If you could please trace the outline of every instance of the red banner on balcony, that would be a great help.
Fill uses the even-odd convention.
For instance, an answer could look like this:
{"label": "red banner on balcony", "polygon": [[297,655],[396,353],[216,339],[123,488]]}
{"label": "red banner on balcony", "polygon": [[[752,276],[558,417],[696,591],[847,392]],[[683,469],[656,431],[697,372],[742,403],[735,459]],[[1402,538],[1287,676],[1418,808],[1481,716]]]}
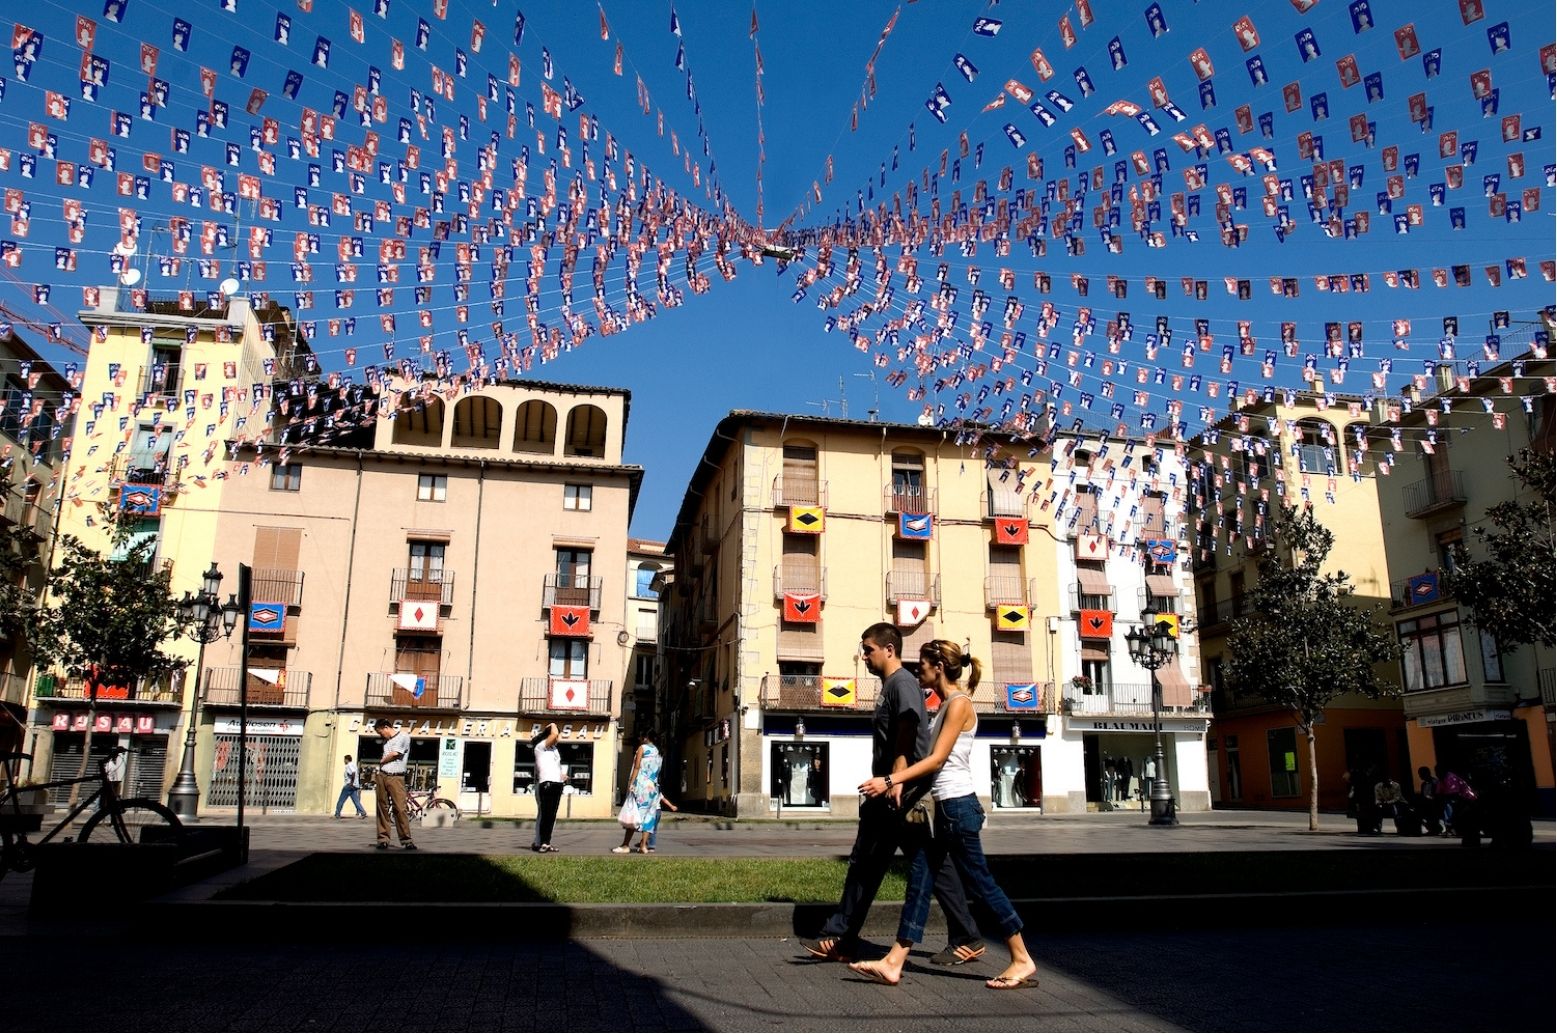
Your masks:
{"label": "red banner on balcony", "polygon": [[1025,519],[1007,518],[995,518],[995,526],[994,543],[1002,545],[1026,545],[1029,540],[1029,525]]}
{"label": "red banner on balcony", "polygon": [[785,593],[783,599],[783,621],[791,623],[819,623],[822,599],[818,593]]}
{"label": "red banner on balcony", "polygon": [[1114,616],[1111,611],[1103,610],[1088,610],[1084,609],[1079,611],[1078,621],[1080,637],[1087,639],[1110,639],[1112,635],[1113,620]]}
{"label": "red banner on balcony", "polygon": [[588,606],[573,606],[553,605],[549,612],[549,634],[558,637],[587,637],[590,633],[590,614]]}

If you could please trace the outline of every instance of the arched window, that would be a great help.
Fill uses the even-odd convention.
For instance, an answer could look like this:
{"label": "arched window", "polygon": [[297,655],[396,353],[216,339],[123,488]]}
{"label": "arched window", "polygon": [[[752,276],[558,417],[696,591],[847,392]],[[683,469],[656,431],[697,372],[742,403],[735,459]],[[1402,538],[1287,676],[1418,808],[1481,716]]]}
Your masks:
{"label": "arched window", "polygon": [[541,399],[531,399],[522,404],[518,411],[514,435],[513,449],[517,452],[555,453],[557,412],[553,406]]}
{"label": "arched window", "polygon": [[442,399],[432,394],[423,396],[406,395],[401,399],[400,408],[395,417],[392,439],[393,444],[438,447],[442,447],[445,409]]}
{"label": "arched window", "polygon": [[462,399],[455,404],[453,434],[451,444],[453,448],[495,449],[499,447],[502,418],[502,407],[496,399],[480,395],[472,395]]}
{"label": "arched window", "polygon": [[565,454],[571,456],[605,456],[607,419],[605,412],[595,405],[583,404],[573,407],[568,416]]}
{"label": "arched window", "polygon": [[659,595],[652,585],[654,578],[658,575],[660,568],[658,564],[651,562],[641,562],[635,572],[633,596],[642,599],[657,599]]}
{"label": "arched window", "polygon": [[1325,474],[1339,471],[1340,465],[1337,459],[1337,444],[1334,429],[1326,422],[1315,419],[1299,420],[1296,429],[1296,441],[1300,470],[1305,473]]}

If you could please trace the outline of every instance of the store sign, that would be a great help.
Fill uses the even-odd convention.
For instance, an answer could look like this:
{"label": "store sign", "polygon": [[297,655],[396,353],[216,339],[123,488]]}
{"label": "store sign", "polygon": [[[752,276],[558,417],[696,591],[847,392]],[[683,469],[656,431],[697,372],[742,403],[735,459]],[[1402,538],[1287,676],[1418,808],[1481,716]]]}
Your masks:
{"label": "store sign", "polygon": [[246,735],[303,736],[304,722],[288,719],[269,719],[251,720],[244,726],[237,718],[223,717],[215,720],[213,727],[215,734],[238,735],[241,727]]}
{"label": "store sign", "polygon": [[442,737],[440,741],[440,747],[438,769],[438,777],[440,781],[450,781],[448,785],[454,785],[453,781],[460,778],[463,749],[463,744],[460,739],[453,737]]}
{"label": "store sign", "polygon": [[1478,708],[1444,714],[1419,716],[1416,720],[1419,727],[1431,728],[1455,725],[1508,720],[1512,718],[1512,712],[1507,709],[1494,709]]}
{"label": "store sign", "polygon": [[[1085,718],[1071,717],[1068,721],[1068,728],[1072,731],[1097,732],[1111,732],[1152,733],[1156,728],[1150,718],[1138,719],[1123,719]],[[1163,732],[1205,732],[1208,724],[1206,720],[1184,719],[1164,719],[1159,723]]]}
{"label": "store sign", "polygon": [[53,731],[65,731],[84,732],[89,728],[96,733],[128,733],[147,734],[161,731],[170,733],[171,727],[159,731],[156,727],[156,717],[152,715],[101,712],[93,715],[83,712],[61,712],[52,714],[50,726]]}
{"label": "store sign", "polygon": [[[431,718],[420,716],[399,717],[389,714],[385,716],[396,730],[405,730],[409,735],[421,737],[457,736],[463,739],[502,739],[513,738],[532,739],[550,720],[522,718],[480,719],[466,718]],[[561,739],[572,741],[599,740],[605,738],[609,730],[609,722],[557,723]],[[371,721],[355,714],[346,722],[346,732],[361,735],[370,731]],[[376,713],[371,720],[376,720],[380,715]]]}

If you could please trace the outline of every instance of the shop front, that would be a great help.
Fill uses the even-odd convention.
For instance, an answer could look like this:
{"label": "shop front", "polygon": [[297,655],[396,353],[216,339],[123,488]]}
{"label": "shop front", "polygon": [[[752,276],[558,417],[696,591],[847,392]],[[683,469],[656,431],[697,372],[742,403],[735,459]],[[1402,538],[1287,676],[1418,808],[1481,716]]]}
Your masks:
{"label": "shop front", "polygon": [[[437,795],[454,801],[464,814],[503,817],[534,817],[537,812],[534,751],[529,739],[554,720],[560,732],[559,749],[567,779],[560,818],[604,818],[614,815],[612,795],[617,743],[616,722],[605,719],[570,719],[560,716],[503,714],[430,716],[394,711],[345,715],[335,755],[353,754],[359,761],[364,789],[370,792],[385,742],[371,727],[381,717],[409,733],[411,743],[407,774],[407,788],[416,791],[437,787]],[[331,782],[330,806],[338,789],[340,765],[327,766]]]}
{"label": "shop front", "polygon": [[241,737],[238,717],[219,717],[213,720],[205,803],[211,808],[236,808],[239,795],[239,773],[243,774],[245,808],[262,813],[291,813],[297,811],[304,724],[301,718],[249,719]]}
{"label": "shop front", "polygon": [[[1430,732],[1433,757],[1428,759],[1418,750],[1412,759],[1414,766],[1442,766],[1468,779],[1478,788],[1500,787],[1529,798],[1531,807],[1535,807],[1535,792],[1538,785],[1531,747],[1532,723],[1509,708],[1478,707],[1452,712],[1419,716],[1415,720],[1416,728]],[[1422,736],[1419,732],[1412,744],[1419,743]]]}
{"label": "shop front", "polygon": [[[180,713],[176,708],[130,710],[121,702],[122,710],[103,705],[91,711],[80,701],[80,707],[40,705],[35,711],[31,727],[34,776],[52,781],[95,775],[99,766],[117,746],[128,749],[120,788],[123,795],[164,801],[168,783],[168,748],[177,732]],[[50,804],[61,805],[70,794],[70,786],[50,790]]]}
{"label": "shop front", "polygon": [[[1069,743],[1079,742],[1081,750],[1081,781],[1088,810],[1148,810],[1152,779],[1156,774],[1156,731],[1151,718],[1105,718],[1066,716],[1063,736]],[[1208,810],[1210,803],[1204,743],[1208,720],[1165,718],[1161,720],[1165,776],[1181,811]]]}

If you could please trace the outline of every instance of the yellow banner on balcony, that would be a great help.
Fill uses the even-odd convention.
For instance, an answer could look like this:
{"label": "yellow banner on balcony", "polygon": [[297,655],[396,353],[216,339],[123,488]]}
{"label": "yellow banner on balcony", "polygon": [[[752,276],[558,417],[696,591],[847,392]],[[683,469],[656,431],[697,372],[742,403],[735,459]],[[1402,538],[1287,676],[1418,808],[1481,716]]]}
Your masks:
{"label": "yellow banner on balcony", "polygon": [[1160,626],[1165,624],[1169,626],[1168,631],[1173,638],[1177,639],[1180,633],[1179,620],[1179,615],[1174,613],[1159,613],[1157,616],[1157,624]]}
{"label": "yellow banner on balcony", "polygon": [[1030,608],[1024,605],[1002,604],[995,609],[995,628],[1000,631],[1024,631],[1030,628]]}
{"label": "yellow banner on balcony", "polygon": [[790,506],[787,529],[789,533],[806,534],[819,534],[823,532],[825,524],[825,509],[820,506]]}
{"label": "yellow banner on balcony", "polygon": [[855,679],[824,678],[821,680],[820,705],[828,707],[854,707],[856,702],[856,684]]}

